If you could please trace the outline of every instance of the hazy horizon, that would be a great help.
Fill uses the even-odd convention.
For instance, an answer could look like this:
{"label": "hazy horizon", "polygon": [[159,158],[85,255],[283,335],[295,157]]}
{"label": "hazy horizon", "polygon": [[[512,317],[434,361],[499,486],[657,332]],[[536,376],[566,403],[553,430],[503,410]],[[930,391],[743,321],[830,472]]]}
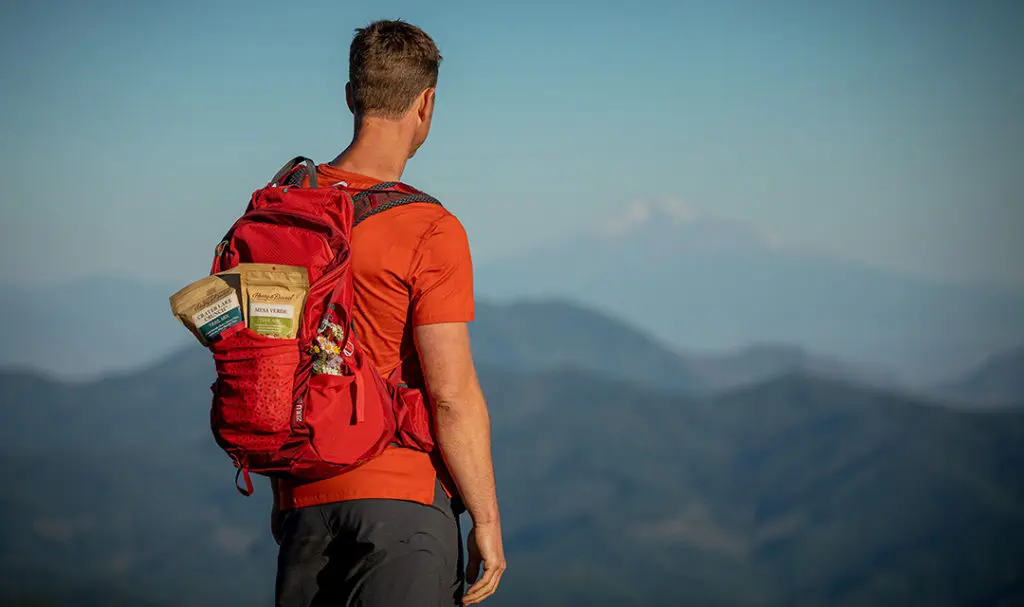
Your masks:
{"label": "hazy horizon", "polygon": [[520,4],[513,8],[460,3],[385,2],[349,7],[323,2],[296,10],[273,3],[207,3],[141,4],[105,0],[94,3],[4,3],[0,73],[10,86],[0,104],[0,160],[17,169],[0,187],[5,216],[0,284],[57,284],[95,274],[181,283],[208,269],[210,250],[256,189],[284,160],[301,153],[326,162],[349,141],[352,121],[342,101],[352,29],[377,18],[400,17],[422,26],[435,38],[443,54],[434,133],[406,172],[406,180],[440,197],[466,224],[476,260],[482,265],[570,236],[581,225],[601,225],[633,200],[663,196],[776,236],[794,246],[932,281],[1024,287],[1024,173],[1018,170],[1024,155],[1024,7],[1011,1],[966,5],[954,2],[868,2],[842,7],[803,2],[686,4],[662,2],[598,3],[580,11],[563,4]]}

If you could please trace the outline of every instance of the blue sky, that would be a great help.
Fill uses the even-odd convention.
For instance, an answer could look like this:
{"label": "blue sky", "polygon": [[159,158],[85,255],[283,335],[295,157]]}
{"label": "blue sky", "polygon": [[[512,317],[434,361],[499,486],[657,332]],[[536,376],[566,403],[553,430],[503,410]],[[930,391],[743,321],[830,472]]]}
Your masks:
{"label": "blue sky", "polygon": [[352,29],[376,18],[402,17],[431,32],[444,54],[433,134],[407,171],[406,180],[439,196],[466,223],[477,262],[500,259],[606,221],[631,200],[659,195],[768,231],[797,246],[923,277],[1024,286],[1024,5],[1015,1],[802,2],[371,2],[141,1],[39,2],[5,1],[0,9],[0,160],[7,171],[0,185],[4,221],[0,250],[0,284],[53,283],[97,275],[137,277],[163,283],[183,283],[207,272],[213,246],[256,188],[295,153],[327,161],[348,143],[352,126],[343,95]]}

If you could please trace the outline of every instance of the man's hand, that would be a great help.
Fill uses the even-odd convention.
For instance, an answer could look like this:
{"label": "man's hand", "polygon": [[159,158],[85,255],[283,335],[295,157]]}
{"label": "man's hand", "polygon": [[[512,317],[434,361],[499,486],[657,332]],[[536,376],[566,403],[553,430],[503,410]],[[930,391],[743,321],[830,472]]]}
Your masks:
{"label": "man's hand", "polygon": [[[474,525],[469,537],[468,550],[467,579],[472,585],[463,597],[463,605],[471,605],[479,603],[494,594],[507,565],[504,556],[500,524],[496,523]],[[480,575],[482,565],[483,575]]]}

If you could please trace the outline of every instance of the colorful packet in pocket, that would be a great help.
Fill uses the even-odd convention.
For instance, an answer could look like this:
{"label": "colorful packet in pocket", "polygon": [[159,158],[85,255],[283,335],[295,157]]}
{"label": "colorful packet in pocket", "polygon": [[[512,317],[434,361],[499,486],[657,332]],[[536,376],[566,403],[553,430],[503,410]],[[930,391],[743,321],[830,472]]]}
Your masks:
{"label": "colorful packet in pocket", "polygon": [[253,332],[269,337],[291,339],[296,338],[300,327],[301,315],[309,289],[307,269],[303,267],[265,264],[241,264],[232,270],[240,273],[247,325]]}
{"label": "colorful packet in pocket", "polygon": [[218,275],[206,277],[183,288],[170,297],[170,305],[173,313],[197,338],[205,346],[222,333],[229,329],[245,322],[239,299],[238,290]]}

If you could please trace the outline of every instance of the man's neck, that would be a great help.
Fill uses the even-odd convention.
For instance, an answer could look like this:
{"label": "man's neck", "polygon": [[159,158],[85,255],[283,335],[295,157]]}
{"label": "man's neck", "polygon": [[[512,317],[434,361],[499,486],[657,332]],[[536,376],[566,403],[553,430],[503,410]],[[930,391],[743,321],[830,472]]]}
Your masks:
{"label": "man's neck", "polygon": [[379,123],[375,121],[358,125],[352,143],[329,164],[344,171],[362,175],[382,181],[400,181],[408,159],[409,139],[397,123]]}

